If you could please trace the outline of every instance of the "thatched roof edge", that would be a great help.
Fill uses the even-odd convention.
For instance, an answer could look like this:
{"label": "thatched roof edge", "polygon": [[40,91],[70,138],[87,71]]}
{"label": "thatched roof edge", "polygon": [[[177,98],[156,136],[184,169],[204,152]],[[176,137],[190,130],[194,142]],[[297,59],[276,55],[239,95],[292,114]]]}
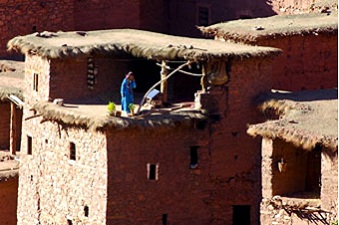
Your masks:
{"label": "thatched roof edge", "polygon": [[238,43],[255,44],[260,44],[260,41],[268,39],[273,39],[296,36],[321,35],[329,35],[336,36],[338,33],[338,12],[332,12],[330,13],[310,13],[290,15],[278,15],[267,17],[242,20],[242,19],[223,22],[204,27],[202,26],[197,28],[203,35],[213,37],[219,40],[225,40]]}
{"label": "thatched roof edge", "polygon": [[138,127],[150,127],[165,126],[190,125],[193,120],[205,120],[206,118],[202,113],[194,112],[186,112],[173,114],[169,115],[151,116],[139,118],[113,117],[115,116],[101,116],[93,117],[85,115],[80,113],[70,112],[65,107],[54,104],[50,102],[38,102],[31,108],[37,111],[37,115],[43,116],[43,120],[52,121],[77,127],[81,127],[86,129],[93,130],[97,131],[107,129],[124,129]]}
{"label": "thatched roof edge", "polygon": [[21,89],[20,88],[12,87],[4,87],[0,86],[0,101],[8,101],[8,96],[10,95],[14,95],[16,96],[23,101],[24,99],[23,93]]}
{"label": "thatched roof edge", "polygon": [[208,37],[214,37],[218,39],[221,39],[234,42],[234,43],[255,44],[260,41],[271,39],[277,39],[285,37],[297,36],[318,35],[326,34],[327,35],[338,35],[338,28],[326,27],[308,29],[304,30],[294,31],[276,32],[264,33],[255,33],[251,32],[245,33],[239,33],[232,31],[227,31],[222,29],[216,28],[202,27],[198,27],[202,34]]}
{"label": "thatched roof edge", "polygon": [[320,144],[334,151],[337,151],[338,145],[338,136],[330,136],[324,135],[320,136],[310,132],[308,134],[303,130],[292,129],[283,125],[289,122],[280,120],[278,121],[270,121],[263,123],[254,125],[250,125],[247,130],[248,134],[253,137],[260,136],[273,140],[277,138],[284,140],[291,143],[297,147],[300,147],[306,150],[310,150],[314,149],[317,144]]}
{"label": "thatched roof edge", "polygon": [[[58,58],[87,56],[95,54],[101,54],[105,55],[112,54],[127,54],[138,57],[157,60],[170,59],[181,59],[197,61],[207,61],[215,59],[223,59],[236,58],[240,59],[252,57],[269,57],[278,55],[282,52],[280,49],[268,47],[257,47],[249,46],[247,51],[239,51],[230,49],[217,52],[199,48],[199,43],[206,42],[215,45],[220,45],[220,43],[216,43],[212,40],[208,39],[194,39],[194,45],[197,44],[197,46],[185,46],[180,43],[180,37],[170,36],[170,41],[174,44],[160,45],[154,45],[150,42],[138,42],[113,40],[110,42],[97,43],[74,46],[69,46],[65,45],[59,46],[45,44],[36,40],[40,37],[36,37],[36,34],[30,34],[32,35],[20,36],[15,37],[8,42],[7,45],[9,51],[14,50],[22,53],[23,54],[31,54],[53,59]],[[156,36],[157,38],[166,37],[170,35],[148,33],[143,31],[134,31],[139,33],[145,39]],[[60,32],[60,35],[73,35],[71,33]],[[123,34],[123,30],[116,31],[117,35]],[[127,33],[132,31],[126,29]],[[110,31],[104,31],[107,33]]]}

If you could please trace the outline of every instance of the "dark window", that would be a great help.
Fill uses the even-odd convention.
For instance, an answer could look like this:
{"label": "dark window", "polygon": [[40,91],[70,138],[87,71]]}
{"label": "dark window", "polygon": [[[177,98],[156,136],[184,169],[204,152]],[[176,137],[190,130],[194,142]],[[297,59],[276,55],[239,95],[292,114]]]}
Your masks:
{"label": "dark window", "polygon": [[198,8],[198,22],[197,20],[198,26],[205,26],[209,25],[209,8],[200,6]]}
{"label": "dark window", "polygon": [[156,180],[157,178],[156,174],[157,172],[157,166],[154,164],[148,164],[148,179],[151,180]]}
{"label": "dark window", "polygon": [[32,137],[27,135],[27,153],[28,155],[32,155]]}
{"label": "dark window", "polygon": [[33,78],[33,89],[34,91],[38,91],[38,74],[34,73]]}
{"label": "dark window", "polygon": [[317,144],[314,149],[307,154],[307,166],[305,184],[305,191],[314,193],[315,195],[320,197],[321,177],[321,156],[322,146],[318,144]]}
{"label": "dark window", "polygon": [[84,213],[85,217],[88,217],[89,215],[89,208],[90,207],[86,206],[84,208]]}
{"label": "dark window", "polygon": [[162,223],[163,225],[167,225],[167,214],[163,214],[162,217]]}
{"label": "dark window", "polygon": [[191,146],[190,149],[190,168],[193,169],[197,168],[198,164],[198,146]]}
{"label": "dark window", "polygon": [[233,208],[233,225],[250,225],[250,206],[248,205],[234,205]]}
{"label": "dark window", "polygon": [[72,160],[76,160],[76,147],[74,143],[72,142],[70,142],[70,159]]}

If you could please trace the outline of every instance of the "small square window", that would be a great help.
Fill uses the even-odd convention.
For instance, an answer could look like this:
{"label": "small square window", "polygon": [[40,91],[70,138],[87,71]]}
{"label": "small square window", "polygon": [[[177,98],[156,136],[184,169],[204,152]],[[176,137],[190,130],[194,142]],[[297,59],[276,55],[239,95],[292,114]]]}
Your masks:
{"label": "small square window", "polygon": [[32,137],[28,135],[27,136],[27,153],[28,155],[32,155]]}
{"label": "small square window", "polygon": [[198,146],[191,146],[190,149],[190,169],[194,169],[198,167]]}
{"label": "small square window", "polygon": [[147,164],[147,176],[149,180],[158,180],[158,165],[156,164]]}
{"label": "small square window", "polygon": [[86,206],[84,208],[84,216],[87,217],[89,216],[89,208],[90,207]]}
{"label": "small square window", "polygon": [[39,77],[37,73],[34,73],[33,78],[33,90],[37,92],[38,90],[38,83]]}
{"label": "small square window", "polygon": [[168,219],[167,221],[168,215],[166,214],[162,214],[162,223],[163,225],[167,225],[167,223]]}
{"label": "small square window", "polygon": [[69,148],[70,152],[70,160],[76,160],[76,148],[75,143],[71,142],[70,143],[70,150]]}

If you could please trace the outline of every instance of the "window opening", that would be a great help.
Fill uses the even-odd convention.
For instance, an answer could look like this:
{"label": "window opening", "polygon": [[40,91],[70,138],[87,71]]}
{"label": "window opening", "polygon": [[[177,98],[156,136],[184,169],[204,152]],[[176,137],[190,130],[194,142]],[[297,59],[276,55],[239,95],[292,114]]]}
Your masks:
{"label": "window opening", "polygon": [[27,136],[27,153],[28,155],[32,155],[32,137],[28,135]]}
{"label": "window opening", "polygon": [[70,159],[72,160],[76,160],[76,148],[75,143],[71,142],[70,143]]}
{"label": "window opening", "polygon": [[68,225],[73,225],[73,224],[72,220],[68,219],[67,220]]}
{"label": "window opening", "polygon": [[33,90],[37,92],[38,90],[38,77],[39,77],[37,73],[34,73],[33,78]]}
{"label": "window opening", "polygon": [[191,146],[190,149],[190,169],[194,169],[198,167],[198,146]]}
{"label": "window opening", "polygon": [[88,58],[87,65],[87,84],[88,88],[92,90],[97,81],[96,79],[97,71],[98,73],[98,68],[97,63],[92,59],[94,58]]}
{"label": "window opening", "polygon": [[88,217],[89,215],[89,208],[90,207],[86,206],[84,208],[84,213],[85,217]]}
{"label": "window opening", "polygon": [[162,217],[162,223],[163,225],[167,225],[167,216],[168,218],[167,214],[163,214]]}
{"label": "window opening", "polygon": [[147,164],[148,175],[148,179],[151,180],[157,180],[158,178],[157,169],[158,171],[158,165],[154,164]]}
{"label": "window opening", "polygon": [[321,154],[322,146],[320,145],[316,145],[314,149],[310,152],[308,152],[307,165],[307,172],[305,182],[305,191],[314,193],[316,196],[320,196],[321,182]]}
{"label": "window opening", "polygon": [[198,9],[198,22],[197,20],[198,26],[205,26],[209,25],[209,8],[207,7],[199,6]]}
{"label": "window opening", "polygon": [[250,205],[233,205],[233,225],[250,225]]}
{"label": "window opening", "polygon": [[[273,173],[272,176],[272,195],[279,195],[283,197],[300,198],[309,198],[310,195],[313,198],[320,198],[321,190],[321,146],[317,146],[311,151],[306,151],[301,148],[297,148],[281,141],[276,141],[275,148],[272,157],[272,169]],[[286,145],[290,147],[285,147]]]}

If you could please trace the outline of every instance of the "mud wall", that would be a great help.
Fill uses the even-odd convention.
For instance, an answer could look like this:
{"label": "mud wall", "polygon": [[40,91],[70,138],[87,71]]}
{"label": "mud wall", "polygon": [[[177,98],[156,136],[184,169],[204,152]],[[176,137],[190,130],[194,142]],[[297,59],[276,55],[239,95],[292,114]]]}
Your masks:
{"label": "mud wall", "polygon": [[[88,71],[93,69],[88,68],[88,58],[80,58],[76,60],[69,59],[67,60],[52,60],[50,66],[51,64],[50,77],[51,75],[49,98],[53,99],[58,98],[62,98],[66,101],[100,96],[102,94],[106,94],[111,97],[116,96],[120,96],[120,87],[121,83],[129,69],[131,62],[127,60],[121,60],[105,57],[96,57],[91,60],[97,72],[94,76],[93,83],[90,88],[88,84]],[[137,72],[135,76],[138,76]]]}
{"label": "mud wall", "polygon": [[45,30],[52,31],[64,30],[65,31],[74,29],[74,22],[73,1],[61,0],[56,1],[52,0],[42,1],[33,1],[23,0],[5,1],[1,0],[0,3],[0,56],[5,56],[9,54],[6,51],[7,47],[6,47],[8,40],[16,36],[29,34],[37,31],[41,32]]}
{"label": "mud wall", "polygon": [[332,222],[338,221],[338,153],[333,151],[329,149],[323,148],[322,152],[321,173],[321,179],[322,185],[321,192],[322,208],[326,209],[332,213],[330,216]]}
{"label": "mud wall", "polygon": [[140,0],[132,0],[134,1],[126,0],[113,1],[107,0],[102,1],[92,0],[82,0],[78,1],[74,1],[74,26],[75,30],[93,30],[113,28],[140,28]]}
{"label": "mud wall", "polygon": [[[297,148],[292,145],[281,140],[272,140],[264,138],[262,142],[262,180],[263,198],[260,209],[261,214],[260,218],[262,224],[276,223],[289,225],[292,224],[308,224],[325,220],[329,223],[331,223],[337,220],[337,208],[338,204],[337,199],[338,192],[337,153],[324,147],[321,152],[321,170],[318,165],[312,164],[307,167],[306,161],[310,154],[305,150]],[[305,180],[308,172],[316,167],[321,171],[321,193],[308,192],[299,188],[306,184]],[[319,213],[315,211],[312,215],[311,211],[304,210],[306,213],[296,211],[292,213],[287,213],[290,207],[301,208],[314,207],[325,211]],[[285,171],[279,173],[278,166],[278,161],[283,156],[287,162]],[[296,193],[299,190],[299,197],[291,195]],[[279,197],[285,194],[291,192],[287,197]],[[287,209],[286,211],[283,206]]]}
{"label": "mud wall", "polygon": [[[40,124],[40,118],[35,118],[24,122],[22,144],[18,196],[18,225],[29,224],[35,224],[39,222],[42,224],[106,224],[107,179],[106,146],[104,135],[97,133],[85,132],[84,130],[70,129],[58,125],[58,124],[47,122]],[[75,145],[75,159],[71,160],[71,154],[70,150],[71,142]],[[27,136],[32,138],[31,145],[32,153],[28,154],[29,142]],[[31,112],[27,110],[24,111],[24,115],[29,116]]]}
{"label": "mud wall", "polygon": [[0,224],[7,225],[15,225],[17,224],[17,220],[16,215],[17,211],[18,183],[18,176],[11,177],[3,176],[1,173],[0,184],[0,208],[2,213],[0,215]]}
{"label": "mud wall", "polygon": [[1,117],[0,124],[0,149],[9,149],[10,142],[9,144],[10,136],[10,103],[6,102],[1,102],[0,105],[0,119]]}
{"label": "mud wall", "polygon": [[[210,157],[206,139],[201,136],[198,131],[192,128],[182,128],[178,125],[174,127],[160,128],[137,128],[121,131],[114,130],[108,134],[108,187],[107,224],[161,224],[164,219],[170,224],[210,224],[213,219],[213,213],[210,209],[210,199],[212,198],[211,185],[209,178]],[[198,156],[198,168],[190,169],[190,152],[192,146],[197,146]],[[150,164],[154,165],[156,170],[154,179],[149,178]],[[199,132],[203,134],[204,130]]]}
{"label": "mud wall", "polygon": [[258,45],[274,47],[282,49],[283,52],[275,61],[274,69],[271,74],[274,78],[273,88],[292,91],[324,89],[336,87],[338,82],[338,66],[337,68],[338,57],[337,46],[338,48],[337,35],[333,34],[322,34],[317,35],[313,34],[298,36],[288,36],[275,39],[258,40],[256,43]]}

